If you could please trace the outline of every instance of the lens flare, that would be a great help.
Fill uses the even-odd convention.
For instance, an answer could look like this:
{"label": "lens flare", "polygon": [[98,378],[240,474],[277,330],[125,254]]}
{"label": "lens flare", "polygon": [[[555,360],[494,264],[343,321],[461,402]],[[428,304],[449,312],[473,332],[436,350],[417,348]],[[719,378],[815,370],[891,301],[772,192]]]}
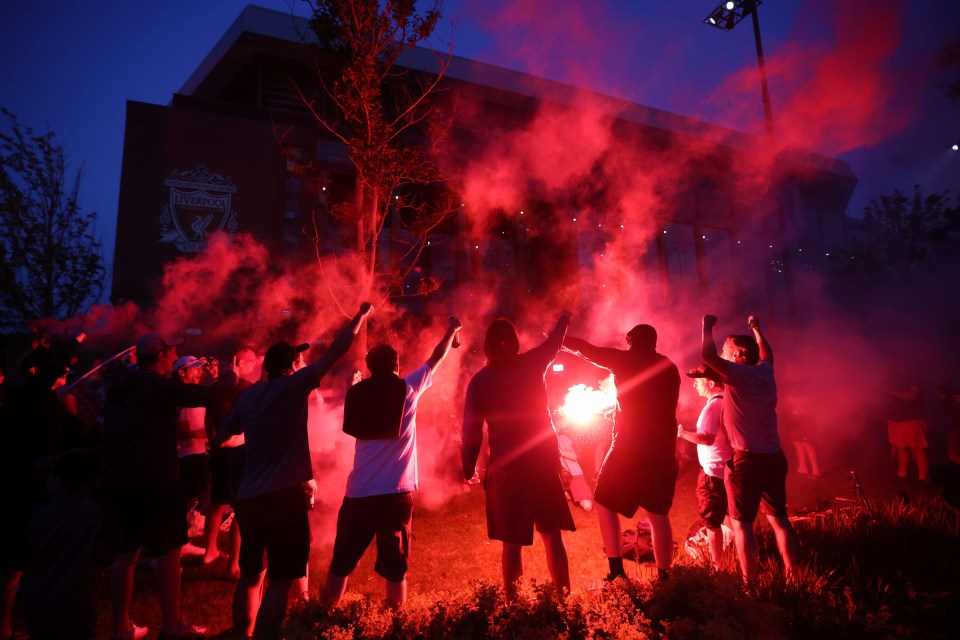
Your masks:
{"label": "lens flare", "polygon": [[602,390],[596,390],[584,384],[578,384],[569,388],[565,397],[564,404],[560,407],[559,412],[571,426],[580,427],[590,425],[611,412],[616,406],[617,399],[615,394]]}

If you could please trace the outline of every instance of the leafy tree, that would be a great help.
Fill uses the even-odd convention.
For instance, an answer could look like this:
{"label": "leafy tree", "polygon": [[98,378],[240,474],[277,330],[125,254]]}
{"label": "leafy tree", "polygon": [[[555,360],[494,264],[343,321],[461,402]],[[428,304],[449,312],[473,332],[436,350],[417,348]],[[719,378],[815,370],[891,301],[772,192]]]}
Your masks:
{"label": "leafy tree", "polygon": [[848,253],[852,258],[843,271],[864,281],[876,283],[904,279],[913,271],[932,260],[956,241],[952,232],[956,227],[956,208],[951,208],[949,195],[946,191],[924,197],[916,184],[911,197],[900,190],[894,190],[891,195],[883,195],[866,206],[863,221],[853,233]]}
{"label": "leafy tree", "polygon": [[[363,297],[375,292],[395,296],[404,295],[403,285],[420,258],[431,233],[456,211],[457,200],[430,155],[430,146],[441,138],[446,125],[432,101],[449,63],[450,54],[436,54],[437,71],[424,75],[397,64],[401,57],[410,54],[419,44],[428,42],[442,13],[437,0],[426,11],[418,12],[415,0],[310,0],[313,15],[309,25],[319,41],[319,56],[327,56],[317,70],[327,96],[311,95],[299,85],[300,95],[321,127],[332,138],[344,144],[357,173],[353,202],[335,203],[330,212],[345,225],[361,260]],[[386,241],[402,249],[388,265],[382,261],[381,244]],[[429,293],[440,285],[435,279],[425,278],[420,281],[417,293]],[[319,255],[319,233],[315,235]]]}
{"label": "leafy tree", "polygon": [[97,213],[84,212],[77,201],[83,169],[77,171],[69,188],[64,149],[58,144],[54,131],[38,134],[31,128],[20,123],[14,114],[2,109],[10,130],[0,133],[0,273],[0,330],[24,330],[28,321],[39,319],[64,319],[85,309],[102,294],[105,272],[100,242],[93,235]]}

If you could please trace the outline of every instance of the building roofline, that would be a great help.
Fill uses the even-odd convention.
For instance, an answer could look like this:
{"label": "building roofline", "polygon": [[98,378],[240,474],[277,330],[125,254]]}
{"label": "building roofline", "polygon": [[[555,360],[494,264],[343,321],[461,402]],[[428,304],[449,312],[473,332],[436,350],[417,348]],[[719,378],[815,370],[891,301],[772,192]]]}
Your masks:
{"label": "building roofline", "polygon": [[[716,144],[741,149],[755,148],[757,136],[578,87],[494,65],[451,55],[445,77],[573,107],[589,107],[611,117],[677,134],[706,140]],[[315,40],[314,34],[309,30],[307,18],[248,4],[184,84],[179,93],[193,95],[224,59],[245,32],[293,43],[307,43]],[[847,163],[839,159],[800,149],[783,151],[779,156],[785,161],[809,165],[855,181],[856,177]],[[440,65],[438,57],[445,58],[447,54],[439,54],[427,48],[418,47],[403,54],[397,62],[409,68],[435,74]]]}

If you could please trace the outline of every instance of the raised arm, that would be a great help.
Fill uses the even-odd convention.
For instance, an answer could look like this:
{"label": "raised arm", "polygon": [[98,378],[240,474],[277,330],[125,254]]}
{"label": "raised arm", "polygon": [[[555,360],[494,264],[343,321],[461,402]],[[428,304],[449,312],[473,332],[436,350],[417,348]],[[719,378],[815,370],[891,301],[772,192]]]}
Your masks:
{"label": "raised arm", "polygon": [[373,306],[368,302],[362,302],[358,311],[352,319],[340,332],[331,343],[328,349],[317,361],[295,373],[294,376],[299,376],[310,382],[314,387],[318,386],[321,378],[332,368],[334,364],[348,352],[363,322],[373,310]]}
{"label": "raised arm", "polygon": [[720,357],[717,351],[713,334],[713,328],[717,322],[717,317],[712,315],[704,315],[702,321],[701,356],[703,360],[707,365],[718,373],[723,381],[726,381],[729,370],[727,365],[727,361]]}
{"label": "raised arm", "polygon": [[772,349],[761,332],[759,320],[756,316],[750,315],[747,321],[748,327],[752,330],[758,345],[760,361],[768,362],[772,365],[774,359]]}
{"label": "raised arm", "polygon": [[463,327],[458,318],[454,316],[450,316],[448,322],[448,326],[444,335],[436,346],[426,363],[430,368],[433,373],[449,352],[455,336],[460,330]]}

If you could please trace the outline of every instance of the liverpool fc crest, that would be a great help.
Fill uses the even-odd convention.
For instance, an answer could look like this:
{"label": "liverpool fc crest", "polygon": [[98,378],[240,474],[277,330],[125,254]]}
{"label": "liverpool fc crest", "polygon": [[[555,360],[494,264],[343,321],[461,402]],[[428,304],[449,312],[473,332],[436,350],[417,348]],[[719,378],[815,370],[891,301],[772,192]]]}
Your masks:
{"label": "liverpool fc crest", "polygon": [[237,230],[236,212],[232,208],[232,196],[236,191],[232,178],[214,174],[204,165],[200,165],[194,170],[174,171],[164,183],[169,189],[169,202],[164,207],[160,217],[160,243],[174,243],[181,252],[194,253],[203,251],[207,246],[207,239],[210,234],[225,229],[232,234]]}

